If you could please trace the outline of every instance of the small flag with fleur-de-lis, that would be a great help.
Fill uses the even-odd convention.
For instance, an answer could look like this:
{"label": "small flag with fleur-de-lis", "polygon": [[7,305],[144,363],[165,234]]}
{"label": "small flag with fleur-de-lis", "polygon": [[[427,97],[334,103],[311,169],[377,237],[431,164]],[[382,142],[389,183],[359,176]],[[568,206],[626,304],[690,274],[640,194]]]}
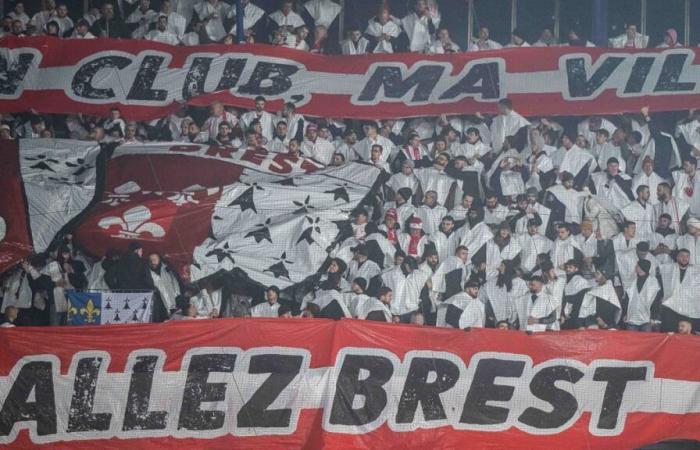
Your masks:
{"label": "small flag with fleur-de-lis", "polygon": [[70,303],[68,314],[68,325],[91,325],[110,324],[143,323],[151,321],[153,293],[79,292],[68,290],[66,294]]}

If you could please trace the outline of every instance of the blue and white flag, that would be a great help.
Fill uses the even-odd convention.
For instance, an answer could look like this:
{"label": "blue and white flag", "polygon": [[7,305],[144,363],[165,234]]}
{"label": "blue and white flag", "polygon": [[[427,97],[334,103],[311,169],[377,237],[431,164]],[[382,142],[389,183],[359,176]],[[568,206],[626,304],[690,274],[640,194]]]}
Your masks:
{"label": "blue and white flag", "polygon": [[68,325],[90,325],[136,323],[146,323],[151,321],[153,293],[149,292],[136,293],[86,292],[66,291],[70,306],[68,312]]}

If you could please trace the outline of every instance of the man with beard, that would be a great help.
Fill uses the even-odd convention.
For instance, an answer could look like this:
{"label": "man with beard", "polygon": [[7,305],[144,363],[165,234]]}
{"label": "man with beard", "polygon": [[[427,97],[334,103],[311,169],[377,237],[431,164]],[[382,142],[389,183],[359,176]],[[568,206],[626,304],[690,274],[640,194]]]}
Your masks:
{"label": "man with beard", "polygon": [[439,299],[447,299],[458,292],[462,291],[464,284],[469,278],[471,271],[471,266],[469,262],[468,249],[463,246],[458,246],[454,254],[440,261],[440,265],[433,274],[431,280],[433,291],[439,294]]}
{"label": "man with beard", "polygon": [[485,262],[487,270],[496,270],[504,260],[511,260],[516,266],[520,266],[520,254],[522,249],[516,239],[512,239],[511,230],[507,223],[502,223],[499,227],[497,234],[491,240],[486,243],[485,250],[485,259],[481,261],[478,258],[474,261],[476,266],[482,262]]}
{"label": "man with beard", "polygon": [[221,122],[218,127],[218,132],[216,136],[209,141],[209,145],[214,145],[224,147],[228,147],[233,146],[232,135],[232,129],[231,125],[227,122]]}
{"label": "man with beard", "polygon": [[467,215],[469,227],[464,226],[460,230],[461,238],[460,245],[466,247],[472,259],[472,264],[476,265],[475,261],[480,261],[485,262],[486,257],[485,248],[487,242],[493,238],[493,234],[488,226],[484,221],[484,210],[482,204],[477,200],[475,200]]}
{"label": "man with beard", "polygon": [[486,322],[487,327],[494,327],[496,323],[505,320],[512,325],[516,319],[517,313],[517,306],[516,301],[528,291],[527,285],[523,279],[518,276],[513,261],[504,260],[499,266],[495,272],[487,274],[486,282],[480,291],[481,299],[485,304]]}
{"label": "man with beard", "polygon": [[532,272],[537,264],[537,256],[541,254],[549,254],[553,246],[553,242],[538,232],[542,223],[538,214],[536,217],[528,220],[526,232],[517,235],[518,243],[522,249],[521,256],[521,266],[527,273]]}
{"label": "man with beard", "polygon": [[687,229],[688,233],[680,236],[677,240],[676,243],[677,248],[684,248],[688,250],[690,254],[690,264],[695,265],[700,265],[700,219],[692,217],[687,220]]}
{"label": "man with beard", "polygon": [[357,134],[353,129],[349,128],[343,132],[342,140],[336,144],[335,152],[341,154],[345,159],[345,161],[354,161],[358,159],[358,158],[355,152],[354,147],[357,142]]}
{"label": "man with beard", "polygon": [[419,309],[420,303],[420,295],[423,288],[430,277],[430,275],[424,271],[418,270],[418,264],[415,258],[409,255],[404,260],[401,265],[387,271],[381,275],[381,282],[383,286],[389,288],[393,293],[393,299],[391,303],[391,309],[392,315],[399,316],[402,323],[409,323],[411,314]]}
{"label": "man with beard", "polygon": [[493,192],[489,192],[486,196],[486,203],[484,211],[484,221],[489,225],[496,226],[501,224],[506,218],[510,211],[506,206],[499,203],[497,194]]}
{"label": "man with beard", "polygon": [[391,305],[393,297],[393,293],[391,289],[387,287],[381,287],[378,292],[376,297],[369,297],[367,301],[358,306],[357,311],[357,318],[361,320],[367,320],[383,322],[392,322],[393,317],[391,310]]}
{"label": "man with beard", "polygon": [[479,298],[479,284],[475,281],[471,280],[466,283],[464,291],[457,294],[440,304],[437,311],[436,326],[446,328],[468,329],[473,327],[480,328],[484,327],[486,318],[484,305]]}
{"label": "man with beard", "polygon": [[627,330],[633,331],[650,332],[652,329],[651,321],[653,305],[661,299],[661,295],[660,286],[652,271],[650,262],[646,260],[640,260],[635,268],[636,275],[636,283],[626,289],[625,292],[627,303],[626,313],[623,320]]}
{"label": "man with beard", "polygon": [[650,193],[649,186],[641,185],[636,188],[637,199],[622,209],[621,212],[627,221],[633,222],[637,223],[636,234],[640,240],[648,241],[653,233],[654,227],[654,213],[653,206],[649,203]]}
{"label": "man with beard", "polygon": [[671,218],[671,226],[676,233],[680,233],[684,230],[683,225],[689,210],[689,206],[688,202],[676,196],[672,195],[672,190],[670,184],[663,182],[657,186],[657,194],[658,202],[654,207],[655,222],[657,225],[661,215],[666,214]]}
{"label": "man with beard", "polygon": [[574,189],[574,178],[569,172],[562,172],[560,176],[561,180],[561,184],[555,185],[549,188],[545,197],[544,207],[545,206],[551,209],[550,222],[550,227],[546,237],[555,238],[556,230],[555,225],[559,223],[571,223],[580,224],[582,219],[582,213],[585,199],[589,194],[584,192],[580,192]]}
{"label": "man with beard", "polygon": [[441,262],[442,261],[446,260],[449,256],[454,255],[456,249],[459,244],[460,237],[458,235],[455,231],[455,224],[454,220],[451,216],[447,215],[442,218],[440,225],[439,230],[431,235],[430,239],[434,244]]}
{"label": "man with beard", "polygon": [[156,290],[155,292],[158,298],[154,299],[153,322],[162,322],[168,319],[172,310],[176,309],[176,298],[180,293],[180,287],[176,276],[169,266],[164,263],[160,255],[156,253],[151,253],[148,258],[151,277]]}
{"label": "man with beard", "polygon": [[692,323],[694,328],[698,328],[700,324],[700,302],[697,294],[700,290],[700,271],[697,267],[690,264],[690,252],[682,247],[677,254],[675,263],[667,264],[662,264],[659,268],[664,296],[661,312],[662,331],[666,332],[675,331],[679,321],[686,320]]}
{"label": "man with beard", "polygon": [[241,116],[240,123],[242,130],[245,131],[250,128],[254,121],[259,121],[261,128],[261,133],[265,140],[269,142],[273,136],[273,124],[276,117],[272,114],[265,111],[266,103],[266,99],[262,96],[255,97],[255,109],[247,112]]}
{"label": "man with beard", "polygon": [[583,321],[579,317],[581,306],[585,295],[591,287],[589,283],[582,277],[579,271],[580,267],[580,263],[572,259],[565,264],[566,278],[567,282],[564,288],[564,301],[562,315],[562,329],[577,329],[583,325]]}
{"label": "man with beard", "polygon": [[673,228],[671,228],[671,216],[667,214],[661,214],[658,219],[658,223],[654,234],[650,242],[650,245],[653,250],[653,252],[660,264],[665,264],[673,262],[671,255],[676,249],[676,244],[678,236]]}
{"label": "man with beard", "polygon": [[445,171],[450,159],[449,154],[443,152],[436,157],[433,167],[424,168],[415,170],[415,174],[424,192],[433,191],[437,194],[437,203],[448,208],[452,208],[457,184],[454,178],[450,177]]}
{"label": "man with beard", "polygon": [[522,330],[532,331],[559,330],[558,313],[559,304],[544,288],[544,281],[542,277],[538,276],[532,276],[528,285],[529,291],[515,299],[518,328]]}
{"label": "man with beard", "polygon": [[605,329],[615,329],[620,319],[621,313],[621,307],[618,295],[611,281],[601,272],[597,271],[594,275],[595,285],[585,295],[579,313],[579,318],[582,322],[582,327]]}

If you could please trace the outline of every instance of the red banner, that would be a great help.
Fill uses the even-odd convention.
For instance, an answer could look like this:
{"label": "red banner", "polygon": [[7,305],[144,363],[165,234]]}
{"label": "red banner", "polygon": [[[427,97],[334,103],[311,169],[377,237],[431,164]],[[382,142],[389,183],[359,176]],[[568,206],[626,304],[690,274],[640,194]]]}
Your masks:
{"label": "red banner", "polygon": [[581,331],[528,335],[514,331],[484,330],[460,331],[358,321],[243,319],[222,319],[146,325],[124,325],[72,328],[0,329],[3,351],[0,356],[0,442],[24,449],[48,443],[54,448],[256,448],[464,448],[515,448],[626,449],[669,440],[700,440],[700,369],[687,358],[700,354],[700,339],[691,336],[601,331]]}
{"label": "red banner", "polygon": [[336,117],[340,110],[343,117],[372,119],[496,112],[496,101],[509,96],[520,113],[527,115],[580,115],[634,112],[647,105],[655,111],[695,108],[700,101],[700,68],[694,62],[699,49],[638,50],[558,47],[516,49],[429,56],[417,54],[346,56],[322,56],[284,48],[263,45],[174,47],[147,41],[113,40],[63,40],[45,37],[7,38],[0,43],[0,112],[26,111],[28,104],[41,113],[82,113],[106,115],[111,107],[119,106],[126,117],[135,120],[153,119],[178,109],[183,101],[198,105],[208,105],[215,99],[234,106],[252,108],[255,96],[262,95],[269,99],[268,109],[278,111],[286,100],[295,102],[302,113],[314,116]]}

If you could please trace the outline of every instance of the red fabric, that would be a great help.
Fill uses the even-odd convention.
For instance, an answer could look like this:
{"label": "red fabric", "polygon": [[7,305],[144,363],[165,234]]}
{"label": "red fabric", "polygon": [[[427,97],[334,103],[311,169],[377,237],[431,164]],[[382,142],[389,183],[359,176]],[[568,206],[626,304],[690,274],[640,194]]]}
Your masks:
{"label": "red fabric", "polygon": [[0,235],[0,274],[30,255],[32,251],[32,243],[27,216],[27,209],[18,159],[17,141],[2,141],[0,149],[0,188],[3,197],[0,201],[0,218],[5,222],[5,236]]}
{"label": "red fabric", "polygon": [[[301,114],[324,117],[335,116],[340,110],[346,118],[369,119],[430,116],[471,112],[495,113],[498,98],[510,97],[520,113],[527,115],[571,115],[612,114],[637,111],[644,105],[655,111],[689,109],[700,103],[700,95],[687,84],[682,92],[675,91],[674,79],[658,84],[658,75],[650,75],[641,91],[632,95],[625,91],[637,52],[658,56],[654,64],[661,67],[673,50],[643,49],[570,48],[565,47],[523,48],[441,55],[393,54],[346,56],[329,56],[266,45],[250,44],[233,46],[213,45],[190,47],[175,47],[147,41],[97,39],[93,40],[64,40],[48,37],[8,38],[2,40],[2,47],[36,51],[39,69],[62,67],[61,78],[51,71],[41,86],[32,86],[0,101],[0,112],[25,111],[28,103],[41,113],[81,113],[107,116],[111,107],[119,106],[125,117],[131,120],[147,120],[162,117],[179,109],[186,78],[195,54],[227,54],[232,59],[245,59],[244,80],[225,80],[235,85],[185,99],[190,105],[207,106],[216,100],[235,107],[252,108],[257,93],[269,97],[267,108],[272,111],[281,109],[285,100],[299,95],[298,107]],[[114,83],[115,90],[129,92],[136,77],[140,62],[135,56],[148,52],[166,57],[160,71],[183,69],[163,80],[160,72],[151,88],[168,90],[167,99],[159,102],[129,98],[84,99],[72,89],[73,77],[82,65],[99,57],[98,52],[127,55],[132,62],[119,71],[121,75],[96,83],[101,89],[105,83]],[[413,90],[398,89],[404,94],[387,99],[382,88],[368,101],[358,101],[376,67],[404,66],[410,70],[432,63],[432,67],[442,66],[439,84],[431,88],[430,101],[412,100]],[[587,97],[570,98],[566,62],[582,54],[589,56],[593,68],[602,56],[622,56],[628,60],[618,64],[603,88]],[[281,94],[238,90],[248,82],[248,75],[259,63],[271,61],[291,65],[298,71],[288,89]],[[465,87],[462,94],[439,98],[475,64],[498,62],[498,91],[489,98],[482,98]],[[688,54],[687,67],[677,67],[681,72],[677,80],[691,80],[693,56]],[[543,92],[528,92],[533,76],[539,76],[538,86]],[[208,78],[220,77],[223,63],[219,62]],[[314,71],[314,83],[302,77],[303,71]],[[328,87],[343,84],[347,91],[334,93]],[[591,80],[592,69],[586,71],[585,80]],[[211,81],[207,79],[207,86],[218,84]],[[27,75],[26,80],[40,79]]]}
{"label": "red fabric", "polygon": [[[65,404],[73,387],[69,368],[77,352],[105,351],[109,359],[102,377],[126,373],[126,383],[116,391],[124,394],[111,400],[123,414],[128,384],[127,360],[132,352],[162,352],[163,371],[170,374],[180,371],[181,383],[168,394],[179,409],[185,376],[182,365],[186,353],[200,347],[215,353],[237,348],[243,351],[274,352],[281,348],[307,352],[310,369],[321,369],[338,365],[339,354],[352,348],[364,354],[393,354],[397,364],[411,357],[411,352],[428,351],[432,358],[448,358],[462,365],[459,382],[442,399],[461,395],[458,410],[471,386],[475,362],[485,357],[527,360],[527,366],[555,362],[569,366],[576,364],[592,378],[587,366],[652,364],[653,368],[646,381],[637,382],[636,398],[629,389],[624,391],[623,404],[634,404],[659,391],[653,383],[667,382],[667,396],[675,391],[679,382],[696,388],[687,394],[697,399],[700,370],[696,364],[678,363],[700,353],[700,339],[696,337],[660,334],[599,331],[582,331],[527,334],[511,331],[473,329],[465,331],[348,320],[219,319],[171,322],[166,324],[1,329],[0,376],[7,377],[23,358],[47,360],[55,358],[53,365],[54,379],[60,374],[69,376],[67,382],[55,385],[57,401]],[[628,411],[621,430],[609,436],[591,434],[592,413],[586,410],[561,429],[547,434],[532,433],[513,427],[483,431],[455,428],[449,425],[405,431],[392,430],[386,422],[367,430],[356,429],[354,434],[324,430],[324,408],[303,408],[293,432],[270,434],[263,428],[256,429],[257,436],[234,435],[234,418],[241,406],[238,395],[248,399],[268,375],[256,375],[258,382],[247,386],[239,380],[249,369],[240,356],[236,361],[238,381],[227,384],[227,402],[212,407],[225,410],[227,415],[225,428],[218,437],[175,438],[177,411],[171,413],[168,429],[154,432],[140,431],[126,439],[99,435],[88,440],[52,441],[50,435],[42,436],[54,449],[124,448],[175,448],[198,449],[252,448],[317,449],[380,448],[422,449],[427,448],[465,448],[504,449],[631,449],[669,439],[700,439],[700,413],[672,414],[653,411]],[[578,401],[600,407],[605,383],[587,380],[597,388],[589,392],[572,391]],[[4,441],[17,448],[38,448],[30,439],[28,429],[35,421],[17,422],[18,438]],[[311,391],[322,392],[335,384],[333,379],[319,379],[298,387],[301,399]],[[517,386],[518,391],[531,389],[530,381],[534,368],[522,377],[496,379],[495,384]],[[395,370],[384,390],[396,384],[396,402],[405,380],[405,367],[402,375]],[[1,378],[2,403],[13,378]],[[97,383],[98,397],[105,394],[105,380]],[[490,403],[512,409],[514,400]],[[65,431],[67,419],[62,415],[57,428]],[[527,404],[547,409],[547,402],[533,402]],[[661,397],[658,406],[667,408],[671,402]],[[217,374],[215,383],[227,380],[223,374]],[[280,403],[271,405],[270,409],[290,407]],[[396,411],[396,405],[388,404],[387,411]],[[156,380],[152,389],[163,389]],[[308,383],[310,374],[302,373]],[[451,411],[458,418],[461,411]],[[559,384],[565,390],[566,381]]]}

